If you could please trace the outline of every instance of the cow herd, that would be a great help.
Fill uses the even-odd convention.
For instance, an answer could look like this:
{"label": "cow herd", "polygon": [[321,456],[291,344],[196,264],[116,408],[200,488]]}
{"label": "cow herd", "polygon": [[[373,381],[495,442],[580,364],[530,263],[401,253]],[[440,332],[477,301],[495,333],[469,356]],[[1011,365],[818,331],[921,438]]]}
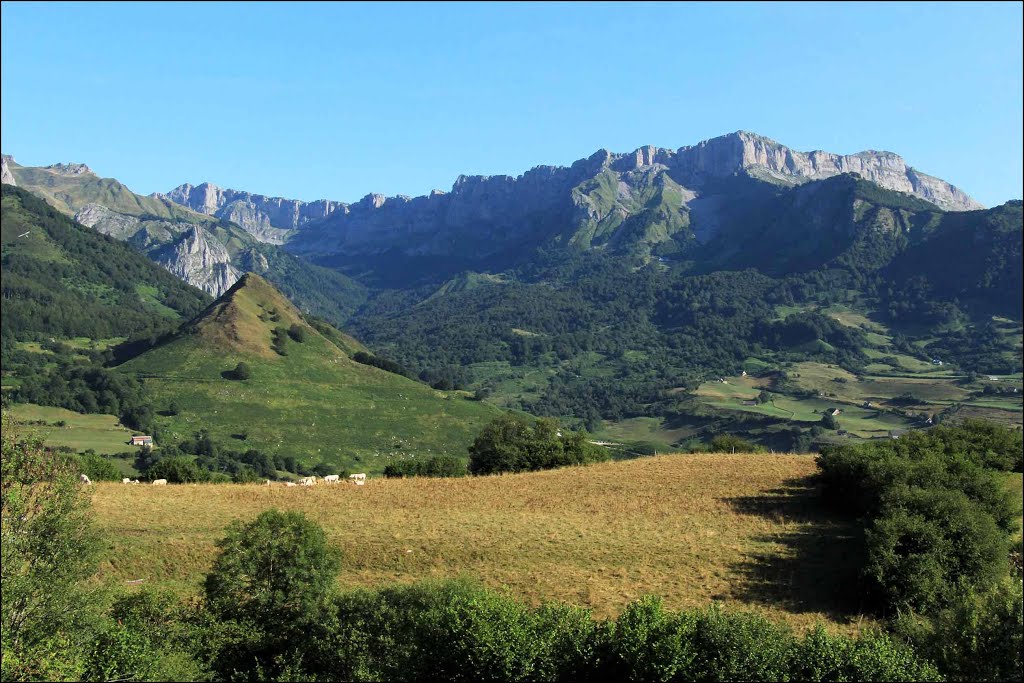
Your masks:
{"label": "cow herd", "polygon": [[[288,487],[303,486],[314,486],[317,482],[317,476],[308,476],[300,479],[296,482],[284,482],[284,486]],[[360,486],[365,484],[366,476],[365,472],[349,475],[349,479],[351,483]],[[340,475],[327,475],[321,478],[325,484],[334,484],[340,482]],[[120,482],[125,485],[137,485],[140,483],[138,479],[132,479],[125,477]],[[80,476],[80,482],[85,485],[91,485],[92,483],[89,477],[83,473]],[[156,479],[150,484],[156,486],[169,484],[167,479]],[[265,480],[265,485],[268,486],[272,485],[271,480]]]}

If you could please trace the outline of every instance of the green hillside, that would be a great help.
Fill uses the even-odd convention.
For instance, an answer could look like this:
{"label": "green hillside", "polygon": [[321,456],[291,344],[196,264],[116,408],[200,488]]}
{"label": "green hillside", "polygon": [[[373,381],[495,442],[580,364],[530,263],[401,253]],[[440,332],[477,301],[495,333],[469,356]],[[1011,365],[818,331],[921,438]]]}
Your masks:
{"label": "green hillside", "polygon": [[[157,419],[163,443],[176,443],[205,428],[215,441],[235,450],[258,449],[266,453],[295,457],[310,465],[322,462],[346,468],[378,472],[393,459],[447,453],[462,456],[482,425],[499,413],[497,409],[456,392],[439,392],[400,376],[352,361],[345,350],[346,338],[334,331],[329,339],[305,321],[299,311],[264,279],[251,272],[175,337],[118,368],[142,378],[157,410],[165,414]],[[240,362],[248,365],[248,379],[232,379],[232,372]],[[177,414],[167,408],[174,402]]]}
{"label": "green hillside", "polygon": [[336,325],[342,325],[366,299],[365,287],[337,271],[311,264],[285,251],[279,246],[261,243],[238,225],[202,214],[168,200],[136,194],[115,179],[100,178],[91,172],[70,174],[51,167],[27,167],[8,162],[18,186],[40,197],[63,214],[73,216],[91,203],[113,211],[104,231],[130,243],[157,260],[186,234],[190,233],[193,225],[202,225],[208,237],[224,246],[233,267],[240,272],[257,272],[268,279],[303,310],[321,317]]}
{"label": "green hillside", "polygon": [[43,340],[53,337],[69,338],[81,336],[96,339],[148,334],[169,329],[176,321],[194,316],[211,301],[208,296],[178,279],[129,246],[79,225],[21,188],[2,185],[2,226],[0,230],[3,276],[2,328],[5,342]]}

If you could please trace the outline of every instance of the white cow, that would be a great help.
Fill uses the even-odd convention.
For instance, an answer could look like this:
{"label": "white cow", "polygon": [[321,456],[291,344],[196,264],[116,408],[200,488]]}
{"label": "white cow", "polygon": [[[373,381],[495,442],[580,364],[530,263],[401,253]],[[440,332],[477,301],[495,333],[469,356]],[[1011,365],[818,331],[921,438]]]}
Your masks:
{"label": "white cow", "polygon": [[293,487],[297,486],[297,484],[293,482],[286,482],[283,484],[287,487]]}
{"label": "white cow", "polygon": [[339,475],[333,474],[335,475],[328,475],[323,477],[324,483],[335,483],[339,482]]}
{"label": "white cow", "polygon": [[159,485],[167,485],[168,483],[167,479],[157,479],[152,482],[152,485],[156,486]]}
{"label": "white cow", "polygon": [[353,484],[358,485],[364,485],[365,483],[366,473],[356,473],[350,475],[349,478]]}
{"label": "white cow", "polygon": [[122,478],[122,484],[131,484],[131,479],[126,477],[127,478]]}
{"label": "white cow", "polygon": [[271,484],[271,480],[267,479],[264,483],[265,486],[270,486]]}
{"label": "white cow", "polygon": [[89,477],[83,473],[84,474],[80,474],[80,482],[83,484],[87,485],[91,485],[92,483]]}
{"label": "white cow", "polygon": [[133,485],[137,485],[141,482],[137,479],[135,479],[130,482]]}
{"label": "white cow", "polygon": [[316,476],[311,476],[309,477],[304,477],[299,480],[299,485],[306,486],[311,486],[315,485],[316,481]]}

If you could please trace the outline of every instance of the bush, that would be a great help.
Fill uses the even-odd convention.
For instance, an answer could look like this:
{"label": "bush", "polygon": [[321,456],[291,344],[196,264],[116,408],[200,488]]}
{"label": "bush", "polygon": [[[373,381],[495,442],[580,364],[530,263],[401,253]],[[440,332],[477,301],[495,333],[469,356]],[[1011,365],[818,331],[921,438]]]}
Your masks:
{"label": "bush", "polygon": [[199,467],[193,458],[188,456],[172,456],[159,459],[146,471],[146,477],[151,481],[159,479],[165,479],[170,483],[178,484],[205,481],[208,477],[208,473]]}
{"label": "bush", "polygon": [[79,471],[87,476],[93,481],[120,481],[124,476],[120,469],[109,459],[90,451],[75,456]]}
{"label": "bush", "polygon": [[586,464],[610,459],[607,451],[588,443],[586,434],[582,432],[563,434],[554,420],[546,419],[531,420],[507,412],[486,425],[469,449],[470,458],[468,470],[472,474],[532,471],[570,465]]}
{"label": "bush", "polygon": [[319,632],[317,626],[329,604],[340,565],[340,553],[328,545],[323,529],[299,512],[285,512],[269,509],[249,523],[234,522],[218,545],[220,551],[204,583],[206,602],[212,614],[221,621],[230,623],[239,635],[219,651],[212,667],[223,677],[248,677],[291,678],[298,675],[294,668],[309,645],[310,634]]}
{"label": "bush", "polygon": [[1018,577],[1003,581],[993,589],[980,594],[970,591],[959,593],[949,606],[930,620],[923,620],[912,614],[901,617],[894,625],[896,632],[913,644],[918,651],[936,663],[940,672],[950,680],[965,681],[1024,681],[1024,665],[1021,660],[1024,649],[1024,590]]}
{"label": "bush", "polygon": [[231,379],[242,381],[247,380],[251,377],[251,371],[249,365],[244,362],[239,362],[233,370],[229,371],[229,375]]}
{"label": "bush", "polygon": [[912,609],[930,614],[945,607],[961,589],[984,590],[1008,572],[1008,535],[1016,529],[1017,506],[992,467],[1004,468],[1006,449],[1015,442],[999,429],[970,424],[958,427],[939,427],[925,433],[913,432],[898,439],[853,446],[826,446],[818,460],[823,500],[844,512],[860,517],[866,532],[862,568],[869,594],[879,612]]}
{"label": "bush", "polygon": [[715,453],[756,453],[765,451],[760,446],[734,435],[726,434],[722,434],[714,436],[709,445],[709,451]]}
{"label": "bush", "polygon": [[417,476],[436,477],[459,477],[467,475],[467,468],[465,463],[454,456],[434,456],[423,460],[404,460],[388,464],[384,470],[384,476],[389,478]]}
{"label": "bush", "polygon": [[95,601],[80,585],[96,570],[100,540],[88,514],[89,498],[79,482],[79,474],[68,460],[43,448],[38,438],[20,442],[11,420],[4,414],[0,438],[0,523],[2,534],[0,545],[0,614],[2,680],[75,680],[81,676],[84,649],[89,636]]}
{"label": "bush", "polygon": [[889,608],[914,610],[929,613],[945,607],[961,586],[986,586],[996,581],[1005,570],[1009,544],[1007,535],[999,530],[993,518],[960,491],[945,489],[910,489],[893,495],[884,511],[867,530],[866,541],[868,560],[863,572]]}
{"label": "bush", "polygon": [[288,330],[288,336],[294,341],[298,343],[304,343],[306,339],[306,329],[297,324],[292,324]]}

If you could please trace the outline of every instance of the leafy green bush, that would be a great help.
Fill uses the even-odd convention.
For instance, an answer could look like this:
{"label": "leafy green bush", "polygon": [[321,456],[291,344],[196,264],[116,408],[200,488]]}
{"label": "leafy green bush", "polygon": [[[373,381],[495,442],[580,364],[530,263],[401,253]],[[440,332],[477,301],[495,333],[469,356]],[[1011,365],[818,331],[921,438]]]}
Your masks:
{"label": "leafy green bush", "polygon": [[979,594],[973,591],[959,593],[953,603],[930,620],[908,613],[894,623],[895,631],[914,645],[921,654],[930,658],[949,680],[964,681],[1024,681],[1024,664],[1021,659],[1024,648],[1024,591],[1020,578],[1014,577],[1001,582],[994,588]]}
{"label": "leafy green bush", "polygon": [[228,372],[230,379],[242,381],[247,380],[251,377],[251,370],[248,364],[244,362],[239,362],[234,369]]}
{"label": "leafy green bush", "polygon": [[97,566],[99,539],[88,513],[89,499],[79,482],[79,474],[66,458],[44,449],[38,438],[20,442],[12,421],[4,414],[0,438],[0,596],[1,680],[74,680],[81,676],[84,660],[83,653],[91,631],[89,624],[95,619],[93,598],[79,583],[92,575]]}
{"label": "leafy green bush", "polygon": [[863,573],[869,594],[880,611],[913,609],[931,614],[943,608],[964,588],[983,589],[1007,573],[1009,536],[1016,527],[1018,510],[992,466],[1002,469],[1008,463],[1006,456],[1015,439],[1000,428],[971,424],[957,427],[940,427],[925,433],[910,433],[899,439],[853,446],[826,446],[818,460],[824,501],[861,519],[865,530]]}
{"label": "leafy green bush", "polygon": [[188,456],[172,456],[159,459],[146,471],[146,477],[150,480],[165,479],[171,483],[193,483],[208,480],[208,473],[197,465],[194,459]]}
{"label": "leafy green bush", "polygon": [[385,477],[391,478],[415,476],[438,477],[459,477],[467,475],[467,469],[465,463],[454,456],[435,456],[420,460],[407,460],[391,463],[386,466],[383,473]]}
{"label": "leafy green bush", "polygon": [[288,329],[288,336],[294,341],[298,343],[304,343],[306,339],[306,329],[297,324],[292,324]]}
{"label": "leafy green bush", "polygon": [[124,475],[112,461],[91,451],[86,451],[75,456],[79,470],[93,481],[120,481]]}
{"label": "leafy green bush", "polygon": [[563,434],[556,421],[548,419],[531,420],[507,412],[486,425],[469,449],[469,473],[474,474],[533,471],[563,466],[593,463],[609,459],[607,451],[588,443],[586,433],[580,432]]}

